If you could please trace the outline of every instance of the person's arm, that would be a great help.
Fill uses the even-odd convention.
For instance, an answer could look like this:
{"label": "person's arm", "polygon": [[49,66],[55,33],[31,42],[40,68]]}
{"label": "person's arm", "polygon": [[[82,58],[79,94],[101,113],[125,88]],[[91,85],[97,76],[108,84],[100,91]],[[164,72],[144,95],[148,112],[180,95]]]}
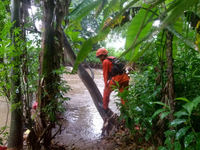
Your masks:
{"label": "person's arm", "polygon": [[103,75],[105,86],[106,88],[108,84],[109,83],[107,83],[109,79],[109,73],[111,65],[111,62],[110,61],[106,59],[106,60],[103,61]]}
{"label": "person's arm", "polygon": [[111,91],[108,83],[109,77],[109,73],[111,65],[111,62],[110,61],[106,59],[106,60],[103,61],[103,75],[104,81],[105,87],[104,85],[103,100],[103,108],[106,109],[108,108],[109,99]]}

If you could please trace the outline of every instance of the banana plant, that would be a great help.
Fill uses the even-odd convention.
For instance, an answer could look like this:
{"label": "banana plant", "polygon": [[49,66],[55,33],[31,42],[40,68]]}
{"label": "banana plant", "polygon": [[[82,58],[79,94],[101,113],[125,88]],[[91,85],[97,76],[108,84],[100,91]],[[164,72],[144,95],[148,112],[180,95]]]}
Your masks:
{"label": "banana plant", "polygon": [[[157,34],[164,29],[166,29],[173,33],[177,38],[181,40],[187,45],[193,49],[197,50],[197,45],[196,47],[195,42],[190,40],[185,37],[181,33],[176,30],[174,26],[177,21],[181,21],[181,23],[184,23],[184,19],[179,20],[183,15],[185,10],[193,10],[198,3],[198,0],[192,0],[189,2],[186,0],[180,0],[176,1],[172,0],[155,0],[149,1],[145,3],[141,0],[133,0],[125,1],[123,0],[119,1],[119,0],[115,1],[111,0],[112,1],[93,1],[86,6],[86,3],[82,3],[78,6],[76,10],[72,11],[69,18],[74,18],[80,21],[84,16],[92,12],[98,12],[97,15],[101,14],[101,10],[103,14],[101,18],[103,17],[102,21],[100,25],[99,31],[96,36],[86,40],[80,49],[75,63],[74,70],[76,70],[78,65],[86,58],[89,52],[91,52],[93,44],[105,39],[108,34],[112,29],[114,24],[118,21],[123,17],[123,13],[132,7],[136,6],[141,8],[136,16],[132,18],[132,19],[127,31],[125,50],[121,56],[126,55],[129,61],[134,61],[140,57],[149,47],[154,40]],[[159,20],[161,24],[157,28],[153,26],[154,20]],[[141,49],[141,45],[144,47]]]}

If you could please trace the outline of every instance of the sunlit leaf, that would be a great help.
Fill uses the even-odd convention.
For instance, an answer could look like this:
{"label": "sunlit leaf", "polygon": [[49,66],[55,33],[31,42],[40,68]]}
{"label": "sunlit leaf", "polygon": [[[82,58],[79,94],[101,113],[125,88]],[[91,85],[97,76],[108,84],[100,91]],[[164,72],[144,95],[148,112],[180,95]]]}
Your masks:
{"label": "sunlit leaf", "polygon": [[177,132],[175,138],[176,136],[176,140],[178,140],[183,136],[187,133],[186,132],[191,128],[187,126],[187,127],[182,128]]}
{"label": "sunlit leaf", "polygon": [[175,116],[178,118],[182,117],[183,116],[187,116],[189,114],[185,111],[177,111],[179,112],[175,112],[174,115]]}
{"label": "sunlit leaf", "polygon": [[172,126],[176,127],[176,126],[186,122],[188,120],[184,119],[177,119],[173,120],[170,124],[170,126]]}
{"label": "sunlit leaf", "polygon": [[186,102],[190,102],[187,98],[181,97],[174,99],[176,100],[185,101]]}
{"label": "sunlit leaf", "polygon": [[183,108],[185,108],[188,112],[190,116],[191,114],[191,113],[194,107],[194,103],[190,102],[188,104],[187,102],[184,106],[183,104]]}
{"label": "sunlit leaf", "polygon": [[186,137],[184,139],[184,145],[186,149],[193,141],[195,137],[194,133],[192,131],[190,134],[186,135]]}
{"label": "sunlit leaf", "polygon": [[80,51],[77,56],[74,66],[73,71],[77,70],[78,66],[81,62],[82,61],[85,59],[88,54],[92,49],[93,41],[92,37],[91,39],[88,40],[84,42],[82,47]]}
{"label": "sunlit leaf", "polygon": [[88,14],[98,6],[100,5],[101,1],[101,0],[94,1],[92,0],[85,0],[77,6],[76,9],[75,9],[70,13],[69,17],[72,21],[76,21],[76,22],[80,20],[80,19],[84,17]]}
{"label": "sunlit leaf", "polygon": [[[136,41],[141,39],[150,31],[152,24],[153,23],[148,23],[145,27],[145,21],[149,19],[149,16],[150,18],[152,14],[143,9],[141,9],[136,15],[133,19],[129,27],[128,28],[127,32],[126,39],[125,49],[129,49],[133,44],[133,42],[135,43]],[[145,16],[147,17],[144,17]]]}

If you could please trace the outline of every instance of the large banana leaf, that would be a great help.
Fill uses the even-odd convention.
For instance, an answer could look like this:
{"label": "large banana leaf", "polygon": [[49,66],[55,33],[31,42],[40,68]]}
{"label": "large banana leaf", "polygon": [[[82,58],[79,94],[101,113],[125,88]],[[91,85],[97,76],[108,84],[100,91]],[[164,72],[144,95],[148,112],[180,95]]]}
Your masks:
{"label": "large banana leaf", "polygon": [[77,22],[79,21],[93,10],[99,6],[101,4],[101,0],[93,1],[95,0],[85,0],[77,6],[76,9],[73,10],[69,15],[70,20],[75,21],[73,22]]}
{"label": "large banana leaf", "polygon": [[[106,37],[110,31],[110,27],[112,23],[112,21],[110,24],[101,30],[100,31],[97,36],[93,37],[86,41],[84,43],[78,54],[74,65],[73,72],[77,70],[79,64],[87,57],[88,53],[92,50],[92,46],[93,44],[106,38]],[[134,0],[131,2],[122,10],[113,18],[113,21],[118,19],[126,10],[138,1],[139,0]]]}
{"label": "large banana leaf", "polygon": [[87,56],[89,52],[91,52],[93,44],[98,42],[99,41],[104,40],[109,32],[110,32],[110,30],[108,27],[107,29],[102,32],[101,32],[96,36],[91,38],[84,42],[78,54],[73,68],[73,72],[77,70],[78,66]]}
{"label": "large banana leaf", "polygon": [[[141,9],[138,14],[134,17],[128,29],[126,37],[126,42],[125,46],[126,52],[124,52],[128,54],[126,54],[126,58],[132,61],[133,60],[136,58],[139,52],[139,48],[140,47],[136,46],[136,42],[137,44],[139,40],[140,41],[145,37],[151,32],[152,22],[153,24],[153,18],[154,14],[151,12],[145,9]],[[143,52],[142,50],[141,52]]]}
{"label": "large banana leaf", "polygon": [[192,6],[196,6],[194,5],[198,3],[198,0],[178,0],[175,6],[172,10],[170,10],[169,14],[164,20],[162,24],[161,28],[163,28],[168,25],[171,24],[175,23],[178,18],[178,16],[179,18],[181,14],[182,15],[184,11],[189,9]]}

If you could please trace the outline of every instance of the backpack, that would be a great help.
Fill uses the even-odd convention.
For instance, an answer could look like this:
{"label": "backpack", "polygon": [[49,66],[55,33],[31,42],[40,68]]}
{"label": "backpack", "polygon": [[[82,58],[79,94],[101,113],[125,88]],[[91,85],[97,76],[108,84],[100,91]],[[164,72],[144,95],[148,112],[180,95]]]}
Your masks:
{"label": "backpack", "polygon": [[109,77],[112,78],[113,76],[120,75],[124,73],[126,73],[125,66],[125,64],[123,62],[116,58],[106,58],[113,63],[111,64],[113,65],[110,74],[109,72]]}

